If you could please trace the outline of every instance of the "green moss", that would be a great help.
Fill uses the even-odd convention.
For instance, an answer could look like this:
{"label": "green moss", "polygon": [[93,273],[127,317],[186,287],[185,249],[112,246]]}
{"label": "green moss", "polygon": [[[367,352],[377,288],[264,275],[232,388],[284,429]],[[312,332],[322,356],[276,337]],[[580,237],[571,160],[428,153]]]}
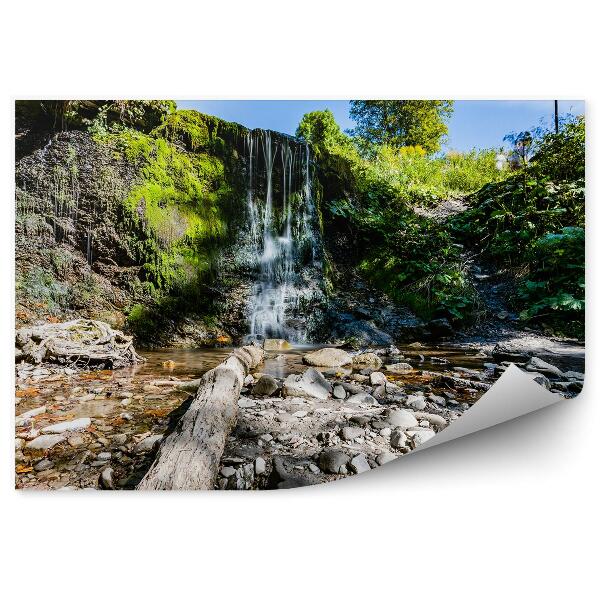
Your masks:
{"label": "green moss", "polygon": [[214,252],[227,233],[226,219],[222,209],[232,195],[231,185],[226,180],[224,163],[220,158],[204,153],[187,152],[166,139],[129,130],[105,134],[99,141],[110,144],[115,152],[135,166],[139,173],[139,180],[123,201],[125,229],[131,230],[130,244],[143,268],[143,276],[161,289],[181,288],[207,275],[210,271]]}
{"label": "green moss", "polygon": [[224,121],[216,117],[200,113],[194,110],[179,110],[170,114],[162,124],[154,129],[153,136],[162,137],[172,142],[183,142],[190,151],[208,151],[222,155],[233,150],[232,140],[249,130],[240,125]]}

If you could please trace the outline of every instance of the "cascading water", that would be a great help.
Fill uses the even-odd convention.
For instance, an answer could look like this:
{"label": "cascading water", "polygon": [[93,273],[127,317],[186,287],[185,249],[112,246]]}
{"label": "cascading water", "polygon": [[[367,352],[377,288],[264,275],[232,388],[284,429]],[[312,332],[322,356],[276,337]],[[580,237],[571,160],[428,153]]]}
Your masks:
{"label": "cascading water", "polygon": [[315,282],[305,275],[307,269],[319,269],[319,236],[312,190],[310,154],[308,146],[287,138],[273,139],[271,132],[256,130],[247,134],[246,143],[248,174],[247,213],[253,260],[258,273],[249,302],[249,317],[250,339],[273,337],[301,343],[306,341],[306,319],[300,318],[302,309],[315,293]]}

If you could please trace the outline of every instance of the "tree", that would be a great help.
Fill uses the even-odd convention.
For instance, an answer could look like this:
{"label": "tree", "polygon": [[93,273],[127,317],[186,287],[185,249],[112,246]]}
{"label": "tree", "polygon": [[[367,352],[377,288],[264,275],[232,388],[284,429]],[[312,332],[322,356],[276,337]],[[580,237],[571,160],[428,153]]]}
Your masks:
{"label": "tree", "polygon": [[447,121],[453,111],[453,101],[447,100],[352,100],[350,104],[350,116],[357,124],[355,129],[349,133],[360,138],[369,144],[386,144],[393,147],[414,146],[420,146],[430,154],[440,150],[442,141],[448,132]]}
{"label": "tree", "polygon": [[351,145],[349,138],[342,132],[334,117],[333,113],[328,109],[311,112],[304,115],[296,131],[296,135],[299,139],[310,143],[317,155],[323,151],[330,151],[339,146],[343,147],[347,147]]}

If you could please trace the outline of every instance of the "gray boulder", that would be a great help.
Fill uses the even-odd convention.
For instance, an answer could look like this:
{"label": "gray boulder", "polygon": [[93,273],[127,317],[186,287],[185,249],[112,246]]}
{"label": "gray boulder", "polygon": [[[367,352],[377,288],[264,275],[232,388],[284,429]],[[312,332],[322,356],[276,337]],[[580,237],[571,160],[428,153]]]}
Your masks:
{"label": "gray boulder", "polygon": [[559,377],[563,377],[563,372],[555,366],[548,363],[537,357],[532,357],[529,361],[525,367],[528,371],[532,371],[554,376]]}
{"label": "gray boulder", "polygon": [[162,439],[164,435],[151,435],[138,442],[134,448],[134,453],[139,454],[149,452],[154,448],[155,444],[159,443]]}
{"label": "gray boulder", "polygon": [[304,355],[303,360],[304,363],[312,366],[331,367],[337,367],[353,363],[351,355],[347,352],[338,348],[324,348]]}
{"label": "gray boulder", "polygon": [[355,394],[348,398],[347,402],[351,404],[360,404],[377,405],[378,403],[376,399],[372,396],[364,392],[360,392],[362,393]]}
{"label": "gray boulder", "polygon": [[392,448],[399,449],[405,448],[408,442],[408,438],[406,434],[400,429],[395,429],[392,433],[390,437],[390,444]]}
{"label": "gray boulder", "polygon": [[396,457],[397,456],[390,452],[384,451],[377,456],[376,460],[377,464],[381,466],[395,459]]}
{"label": "gray boulder", "polygon": [[387,382],[387,378],[384,373],[377,371],[370,373],[370,382],[372,386],[385,385]]}
{"label": "gray boulder", "polygon": [[278,383],[276,379],[270,375],[265,374],[260,377],[257,383],[253,386],[252,390],[252,394],[258,396],[271,396],[277,391],[279,387]]}
{"label": "gray boulder", "polygon": [[371,468],[364,454],[359,454],[350,460],[349,466],[351,471],[352,471],[356,474],[371,470]]}
{"label": "gray boulder", "polygon": [[418,425],[418,421],[413,413],[407,410],[401,409],[396,409],[394,410],[390,410],[384,420],[394,428],[398,428],[398,427],[406,429],[410,427],[414,427]]}
{"label": "gray boulder", "polygon": [[341,437],[346,441],[351,441],[359,437],[364,436],[365,432],[361,427],[355,427],[347,426],[342,428],[341,433]]}
{"label": "gray boulder", "polygon": [[353,366],[361,368],[368,367],[375,369],[379,369],[383,363],[382,359],[376,354],[372,352],[366,352],[361,354],[355,355],[352,360]]}
{"label": "gray boulder", "polygon": [[347,454],[339,450],[331,449],[322,452],[319,457],[319,466],[324,472],[328,473],[337,474],[343,472],[342,468],[346,466],[350,458]]}

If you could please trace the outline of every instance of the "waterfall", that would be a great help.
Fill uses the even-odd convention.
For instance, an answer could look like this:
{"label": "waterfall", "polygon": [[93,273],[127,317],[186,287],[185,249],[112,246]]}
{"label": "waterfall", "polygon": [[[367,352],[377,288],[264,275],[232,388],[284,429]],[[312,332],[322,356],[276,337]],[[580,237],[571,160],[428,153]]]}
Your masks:
{"label": "waterfall", "polygon": [[306,270],[317,266],[318,242],[316,214],[312,192],[312,178],[309,147],[293,139],[279,136],[275,140],[269,131],[255,130],[247,134],[246,142],[247,180],[247,218],[251,250],[257,273],[249,301],[249,339],[260,339],[268,337],[281,338],[298,343],[306,342],[306,320],[301,314],[305,304],[310,300],[317,282],[307,280]]}

